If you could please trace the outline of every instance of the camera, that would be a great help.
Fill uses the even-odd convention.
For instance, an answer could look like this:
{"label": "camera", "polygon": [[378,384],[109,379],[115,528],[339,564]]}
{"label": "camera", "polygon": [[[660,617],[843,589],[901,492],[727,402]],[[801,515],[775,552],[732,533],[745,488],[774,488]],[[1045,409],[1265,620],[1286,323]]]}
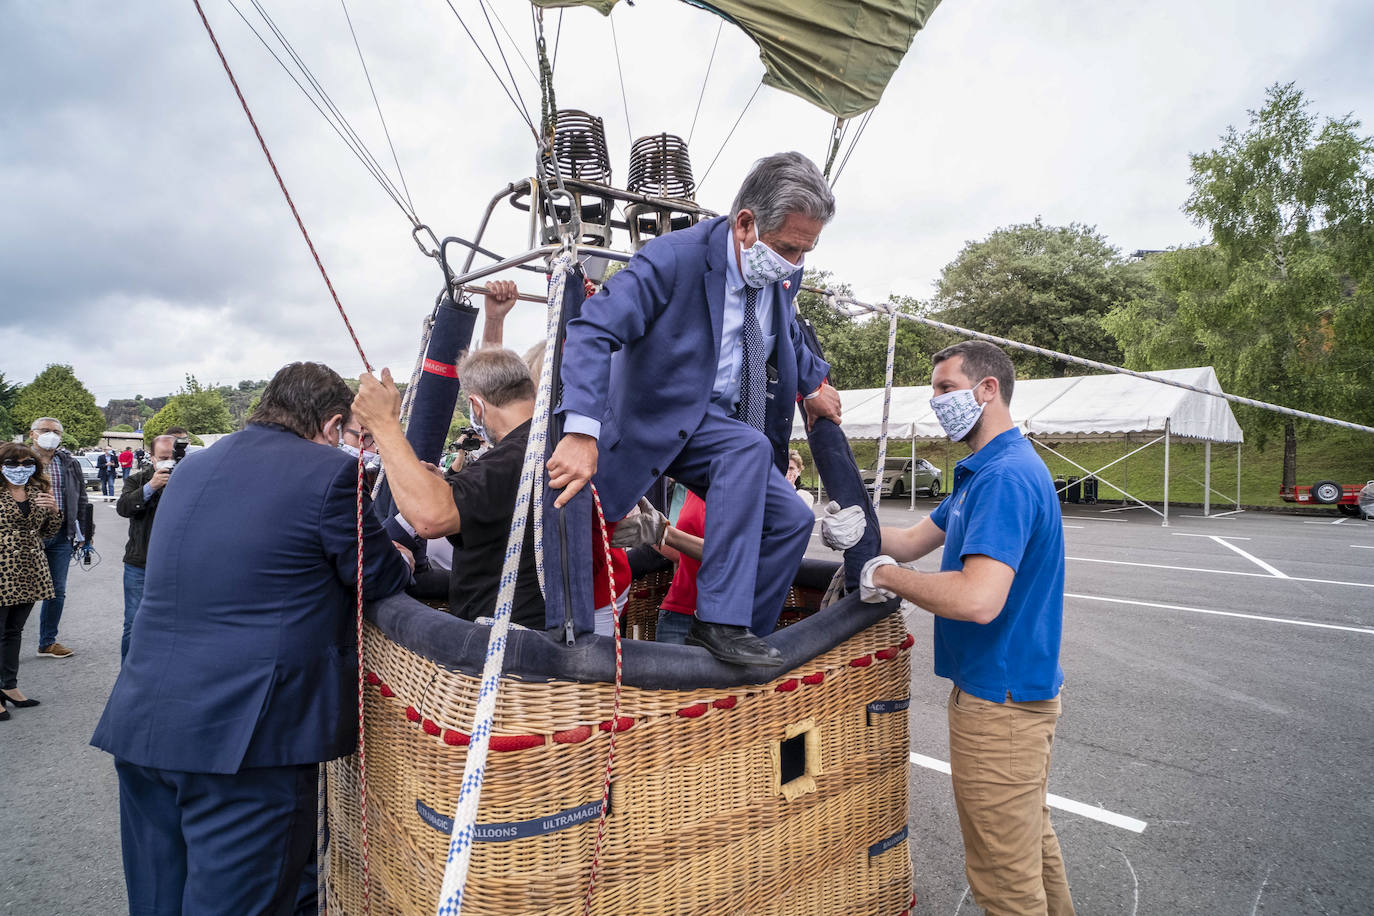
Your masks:
{"label": "camera", "polygon": [[478,451],[482,446],[483,442],[474,427],[463,427],[459,429],[460,438],[454,444],[457,449],[468,452]]}
{"label": "camera", "polygon": [[178,437],[175,441],[173,449],[173,461],[178,463],[186,457],[188,443],[190,439]]}

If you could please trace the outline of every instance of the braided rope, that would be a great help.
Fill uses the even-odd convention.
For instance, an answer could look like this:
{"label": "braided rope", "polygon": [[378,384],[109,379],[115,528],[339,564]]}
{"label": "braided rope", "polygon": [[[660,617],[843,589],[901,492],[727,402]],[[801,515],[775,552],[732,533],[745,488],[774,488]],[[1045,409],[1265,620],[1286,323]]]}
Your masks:
{"label": "braided rope", "polygon": [[[542,488],[542,472],[548,433],[552,379],[552,359],[544,360],[537,400],[514,506],[512,525],[500,578],[494,621],[489,636],[471,733],[437,909],[438,916],[457,916],[461,913],[465,884],[470,864],[478,810],[508,634],[521,553],[533,491]],[[548,305],[550,334],[555,334],[567,277],[576,256],[570,245],[558,254],[552,263]]]}
{"label": "braided rope", "polygon": [[[936,329],[1060,360],[1101,371],[1125,375],[1214,397],[1234,403],[1261,409],[1291,417],[1319,422],[1361,432],[1374,433],[1374,427],[1359,424],[1224,392],[1211,390],[1144,372],[1133,370],[976,331],[891,308],[892,313],[902,318]],[[851,307],[870,312],[888,312],[891,306],[877,306],[827,290],[820,291],[836,310],[846,313],[840,306]]]}
{"label": "braided rope", "polygon": [[601,851],[608,817],[610,787],[612,779],[616,737],[620,724],[622,673],[622,648],[620,622],[622,610],[618,600],[611,549],[603,510],[596,487],[592,483],[591,490],[595,505],[604,558],[606,564],[612,613],[615,654],[615,674],[612,711],[602,797],[596,837],[583,911],[585,916],[590,916]]}
{"label": "braided rope", "polygon": [[[431,312],[423,321],[421,338],[418,353],[407,388],[403,395],[401,409],[400,422],[404,430],[415,398],[435,323],[435,312]],[[381,467],[371,493],[373,500],[378,499],[386,474],[385,462],[383,458]]]}
{"label": "braided rope", "polygon": [[363,548],[363,503],[365,463],[360,448],[357,460],[356,508],[357,567],[356,572],[356,623],[358,735],[357,752],[359,768],[360,824],[361,830],[363,913],[371,914],[370,858],[368,821],[364,685],[365,681],[364,645]]}
{"label": "braided rope", "polygon": [[873,502],[875,513],[879,507],[883,482],[885,476],[889,413],[893,381],[896,338],[898,316],[894,309],[889,316],[889,331],[886,358],[884,399],[873,494]]}
{"label": "braided rope", "polygon": [[326,854],[327,810],[327,765],[321,762],[317,769],[317,825],[316,848],[316,871],[317,913],[323,916],[327,911],[328,861]]}

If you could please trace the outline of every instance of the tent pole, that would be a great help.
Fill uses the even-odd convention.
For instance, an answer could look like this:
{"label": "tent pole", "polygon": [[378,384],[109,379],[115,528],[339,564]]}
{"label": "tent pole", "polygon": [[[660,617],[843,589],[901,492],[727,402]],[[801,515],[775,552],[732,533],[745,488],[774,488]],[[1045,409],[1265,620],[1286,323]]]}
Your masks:
{"label": "tent pole", "polygon": [[916,458],[915,451],[915,435],[913,426],[911,442],[911,457],[913,484],[910,490],[910,502],[909,511],[914,511],[915,507],[914,483],[915,475],[915,462]]}
{"label": "tent pole", "polygon": [[1235,445],[1235,508],[1241,508],[1241,447],[1244,442],[1238,442]]}
{"label": "tent pole", "polygon": [[1203,508],[1205,517],[1210,516],[1210,499],[1211,441],[1206,440],[1204,450],[1204,503]]}
{"label": "tent pole", "polygon": [[1164,470],[1163,493],[1163,516],[1162,527],[1169,527],[1168,515],[1169,503],[1169,478],[1170,436],[1169,421],[1166,417],[1164,428]]}

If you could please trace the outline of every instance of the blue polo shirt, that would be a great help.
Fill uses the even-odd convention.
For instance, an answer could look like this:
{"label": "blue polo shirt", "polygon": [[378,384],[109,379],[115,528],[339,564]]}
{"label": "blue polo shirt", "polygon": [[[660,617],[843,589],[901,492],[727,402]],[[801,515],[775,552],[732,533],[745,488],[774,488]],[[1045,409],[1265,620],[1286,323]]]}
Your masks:
{"label": "blue polo shirt", "polygon": [[1063,609],[1065,553],[1060,507],[1048,469],[1018,429],[1010,429],[955,465],[953,490],[929,518],[946,533],[941,571],[962,570],[964,557],[981,554],[1010,566],[1015,573],[1005,606],[994,620],[985,624],[934,618],[934,673],[951,679],[963,691],[993,702],[1046,700],[1057,696],[1064,678],[1059,662]]}

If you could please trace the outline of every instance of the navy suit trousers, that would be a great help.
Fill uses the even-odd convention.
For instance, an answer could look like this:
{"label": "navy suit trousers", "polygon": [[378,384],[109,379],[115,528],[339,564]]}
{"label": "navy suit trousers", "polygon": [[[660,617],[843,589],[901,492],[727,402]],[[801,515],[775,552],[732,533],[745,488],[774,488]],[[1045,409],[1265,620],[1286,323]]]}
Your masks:
{"label": "navy suit trousers", "polygon": [[702,496],[707,504],[704,552],[697,582],[697,618],[707,622],[748,626],[759,636],[772,632],[808,544],[816,517],[773,463],[774,447],[762,433],[728,416],[719,406],[710,404],[702,421],[668,470],[668,474]]}
{"label": "navy suit trousers", "polygon": [[303,872],[313,858],[316,829],[317,764],[246,769],[234,774],[187,773],[134,765],[117,759],[116,768],[119,780],[123,861],[131,916],[191,916],[293,913]]}

